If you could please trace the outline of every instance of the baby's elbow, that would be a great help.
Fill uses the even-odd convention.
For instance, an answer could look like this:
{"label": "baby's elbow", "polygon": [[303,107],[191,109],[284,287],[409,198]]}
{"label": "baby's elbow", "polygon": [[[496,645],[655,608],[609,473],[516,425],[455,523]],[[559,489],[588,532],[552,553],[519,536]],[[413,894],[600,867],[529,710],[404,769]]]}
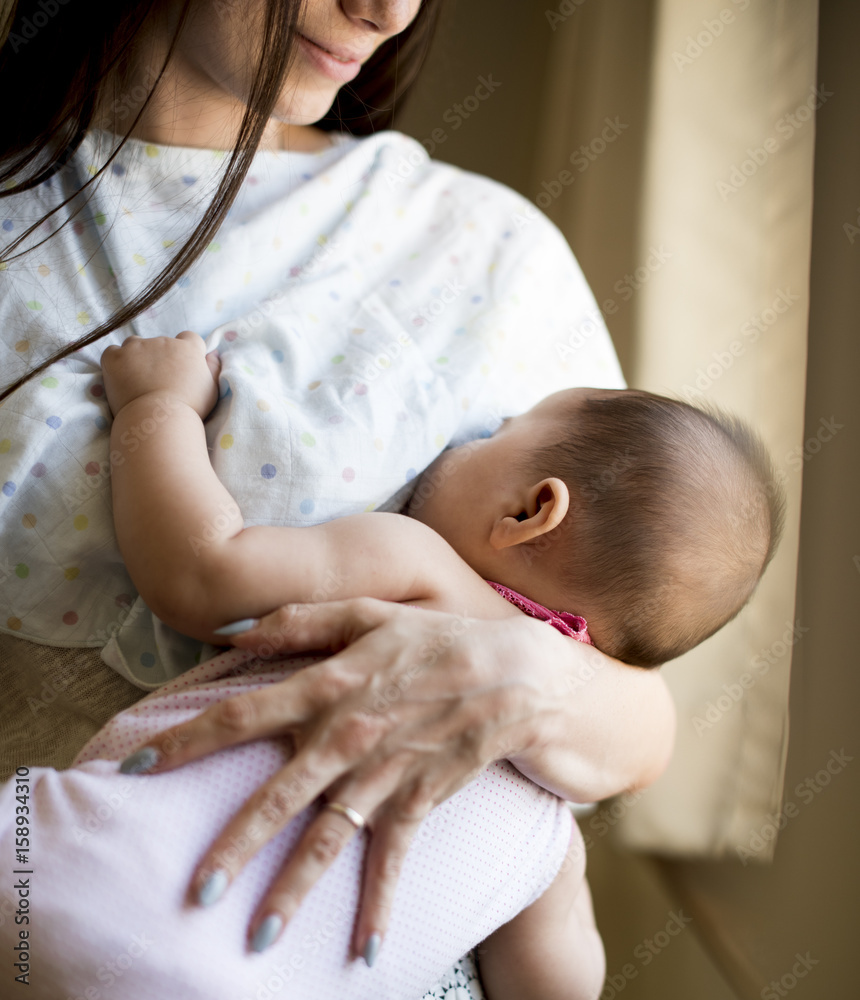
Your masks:
{"label": "baby's elbow", "polygon": [[226,624],[219,614],[218,594],[224,590],[221,584],[223,574],[216,561],[205,559],[177,570],[165,572],[164,577],[149,595],[141,591],[144,600],[158,619],[171,628],[189,637],[206,641],[210,640],[214,629]]}

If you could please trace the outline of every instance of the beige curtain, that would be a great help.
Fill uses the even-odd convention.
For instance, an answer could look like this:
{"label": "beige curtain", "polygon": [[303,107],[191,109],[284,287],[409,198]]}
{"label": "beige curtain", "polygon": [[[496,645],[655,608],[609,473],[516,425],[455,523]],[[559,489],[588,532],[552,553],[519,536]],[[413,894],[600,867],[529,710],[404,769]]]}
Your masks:
{"label": "beige curtain", "polygon": [[617,828],[626,846],[671,854],[716,857],[730,852],[755,861],[770,860],[775,840],[760,833],[780,810],[788,734],[789,675],[793,651],[807,628],[795,612],[801,468],[835,433],[825,413],[812,443],[803,439],[815,108],[833,96],[815,86],[817,4],[811,0],[729,0],[721,7],[710,0],[656,0],[634,4],[603,0],[564,7],[572,12],[553,26],[547,90],[532,188],[547,193],[545,210],[569,238],[602,305],[630,384],[696,401],[713,402],[744,417],[759,429],[772,453],[788,496],[788,517],[781,547],[748,608],[735,621],[692,653],[662,668],[678,705],[677,751],[666,775],[625,810]]}

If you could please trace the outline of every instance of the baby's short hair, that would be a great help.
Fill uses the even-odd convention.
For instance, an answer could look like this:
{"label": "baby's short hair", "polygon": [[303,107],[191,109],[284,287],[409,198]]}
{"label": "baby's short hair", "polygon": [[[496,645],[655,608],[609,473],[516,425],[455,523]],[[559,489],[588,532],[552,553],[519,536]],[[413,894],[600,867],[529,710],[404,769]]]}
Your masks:
{"label": "baby's short hair", "polygon": [[575,401],[567,434],[558,443],[538,449],[529,460],[532,473],[562,478],[571,492],[571,507],[558,531],[563,580],[581,606],[567,609],[586,616],[597,647],[628,664],[655,667],[686,652],[731,620],[750,598],[777,545],[784,518],[784,494],[764,445],[747,424],[714,408],[703,410],[684,402],[638,390],[596,391]]}

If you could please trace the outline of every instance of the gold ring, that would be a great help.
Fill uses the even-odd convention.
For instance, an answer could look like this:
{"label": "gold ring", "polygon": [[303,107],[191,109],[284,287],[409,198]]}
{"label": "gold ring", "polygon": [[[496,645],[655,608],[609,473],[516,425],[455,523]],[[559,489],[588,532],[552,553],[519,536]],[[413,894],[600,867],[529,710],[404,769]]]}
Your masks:
{"label": "gold ring", "polygon": [[353,808],[337,802],[327,802],[325,808],[336,812],[342,815],[358,830],[360,830],[367,826],[367,822],[364,817]]}

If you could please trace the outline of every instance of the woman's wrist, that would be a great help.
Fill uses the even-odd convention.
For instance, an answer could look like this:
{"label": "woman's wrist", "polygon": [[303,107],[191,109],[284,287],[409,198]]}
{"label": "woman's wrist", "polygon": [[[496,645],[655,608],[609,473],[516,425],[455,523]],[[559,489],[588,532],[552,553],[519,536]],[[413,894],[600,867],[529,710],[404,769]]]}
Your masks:
{"label": "woman's wrist", "polygon": [[519,675],[529,672],[527,691],[531,691],[526,740],[508,759],[523,773],[543,787],[573,802],[594,802],[634,787],[644,787],[657,779],[669,762],[674,740],[675,719],[673,703],[659,672],[624,665],[587,645],[568,638],[541,623],[524,620],[524,625],[538,626],[539,634],[532,627],[528,655],[521,664],[510,667]]}

